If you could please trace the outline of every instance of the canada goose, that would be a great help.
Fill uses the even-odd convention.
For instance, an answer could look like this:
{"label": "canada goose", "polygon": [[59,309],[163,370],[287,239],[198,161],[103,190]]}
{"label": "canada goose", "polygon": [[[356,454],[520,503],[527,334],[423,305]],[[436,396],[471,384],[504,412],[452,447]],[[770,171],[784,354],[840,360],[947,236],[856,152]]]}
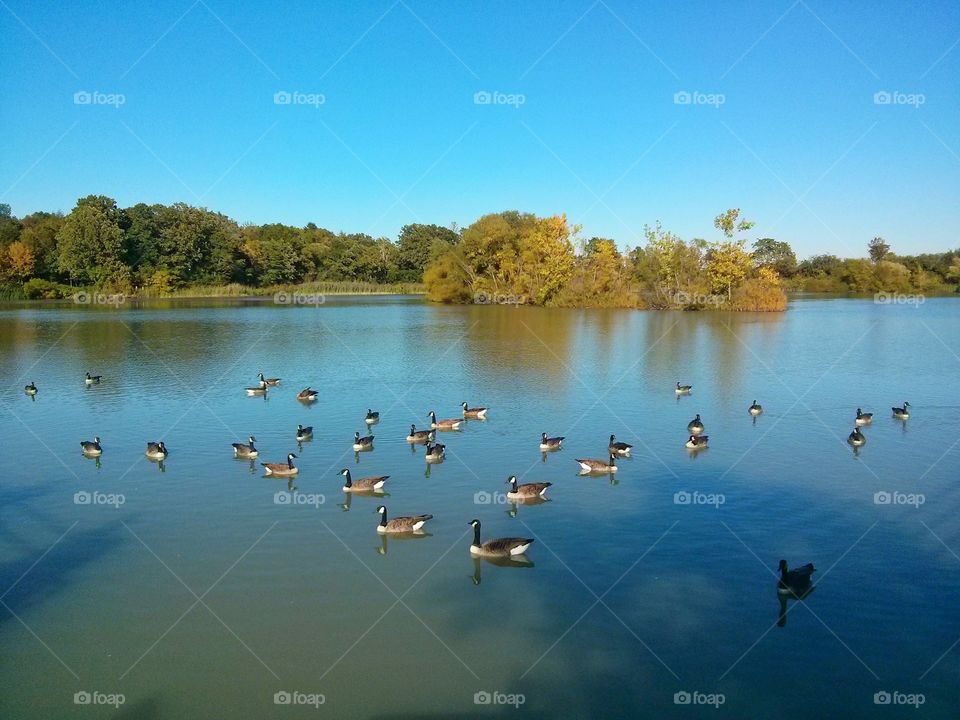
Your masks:
{"label": "canada goose", "polygon": [[88,371],[86,374],[85,383],[88,385],[95,384],[99,384],[102,379],[101,375],[92,376]]}
{"label": "canada goose", "polygon": [[430,411],[429,416],[431,423],[431,427],[435,429],[448,430],[457,430],[462,423],[462,419],[444,419],[438,421],[434,412],[435,411]]}
{"label": "canada goose", "polygon": [[299,423],[296,432],[295,439],[299,442],[312,438],[313,434],[313,427],[311,426],[305,427],[300,424]]}
{"label": "canada goose", "polygon": [[903,404],[903,407],[893,407],[892,410],[893,416],[900,419],[906,419],[910,417],[909,409],[910,405],[906,400]]}
{"label": "canada goose", "polygon": [[308,402],[312,402],[316,400],[318,395],[318,391],[313,390],[308,386],[299,392],[298,391],[296,398],[301,401]]}
{"label": "canada goose", "polygon": [[616,441],[615,435],[611,434],[609,439],[608,450],[611,455],[629,455],[632,448],[632,445],[625,443]]}
{"label": "canada goose", "polygon": [[94,457],[99,457],[102,453],[102,448],[100,443],[100,439],[97,435],[93,441],[81,441],[82,454]]}
{"label": "canada goose", "polygon": [[847,442],[853,446],[858,447],[864,445],[866,441],[866,437],[861,431],[859,427],[855,427],[848,437]]}
{"label": "canada goose", "polygon": [[464,418],[476,418],[481,419],[485,418],[488,408],[484,407],[479,407],[469,408],[467,402],[461,404]]}
{"label": "canada goose", "polygon": [[298,474],[299,469],[293,465],[293,461],[297,456],[291,452],[287,456],[287,463],[260,463],[264,468],[265,474],[283,477],[292,476]]}
{"label": "canada goose", "polygon": [[148,442],[147,444],[146,457],[153,459],[162,460],[168,456],[168,451],[163,441],[159,441],[157,442]]}
{"label": "canada goose", "polygon": [[353,480],[351,476],[350,470],[345,468],[339,472],[345,477],[345,483],[342,489],[345,492],[354,492],[367,493],[381,490],[389,476],[374,476]]}
{"label": "canada goose", "polygon": [[546,433],[542,432],[539,447],[542,450],[557,450],[561,449],[562,442],[565,438],[562,436],[548,438]]}
{"label": "canada goose", "polygon": [[748,409],[749,414],[753,416],[757,416],[763,413],[762,406],[758,404],[755,399]]}
{"label": "canada goose", "polygon": [[242,458],[253,458],[258,455],[258,451],[255,446],[255,437],[251,435],[248,439],[250,444],[234,443],[233,442],[232,447],[234,451],[235,457]]}
{"label": "canada goose", "polygon": [[374,435],[361,437],[359,432],[355,432],[355,436],[353,444],[353,449],[357,451],[362,450],[368,450],[373,448]]}
{"label": "canada goose", "polygon": [[813,564],[809,563],[799,568],[788,571],[788,566],[786,560],[780,560],[779,565],[780,578],[777,585],[778,593],[784,595],[800,595],[808,591],[811,581],[811,576],[815,569]]}
{"label": "canada goose", "polygon": [[365,423],[369,425],[375,424],[379,422],[380,417],[380,412],[375,412],[368,408],[365,418]]}
{"label": "canada goose", "polygon": [[688,423],[687,428],[688,432],[694,434],[700,434],[704,432],[704,425],[701,419],[700,414],[697,414],[695,418]]}
{"label": "canada goose", "polygon": [[380,522],[377,527],[378,533],[401,533],[420,532],[427,521],[433,518],[433,514],[426,514],[414,516],[400,516],[388,520],[385,506],[380,505],[375,511],[381,515]]}
{"label": "canada goose", "polygon": [[425,443],[434,440],[436,436],[435,430],[416,430],[415,425],[411,424],[410,428],[410,432],[406,438],[407,442],[416,443]]}
{"label": "canada goose", "polygon": [[689,449],[699,449],[707,447],[709,439],[709,436],[705,435],[695,435],[691,434],[686,443],[686,447]]}
{"label": "canada goose", "polygon": [[261,371],[258,375],[260,382],[265,384],[269,386],[276,386],[280,384],[280,378],[265,378],[263,373]]}
{"label": "canada goose", "polygon": [[864,425],[872,423],[873,413],[863,413],[860,407],[858,407],[855,421],[857,425]]}
{"label": "canada goose", "polygon": [[37,387],[32,380],[31,383],[25,386],[24,391],[27,395],[36,395],[38,391]]}
{"label": "canada goose", "polygon": [[480,539],[481,522],[474,518],[469,524],[474,528],[474,538],[470,548],[471,555],[482,556],[509,556],[522,555],[535,540],[531,538],[497,538],[481,544]]}
{"label": "canada goose", "polygon": [[252,396],[266,395],[267,391],[267,384],[261,381],[257,387],[247,387],[245,390],[247,395]]}
{"label": "canada goose", "polygon": [[598,459],[576,459],[575,461],[580,465],[583,472],[613,473],[617,471],[616,458],[612,453],[609,458],[609,463]]}
{"label": "canada goose", "polygon": [[507,498],[511,500],[519,500],[539,498],[544,498],[548,488],[552,486],[551,482],[518,484],[517,477],[513,475],[508,478],[507,483],[511,485],[511,489],[507,494]]}
{"label": "canada goose", "polygon": [[675,390],[676,394],[689,394],[692,389],[692,385],[681,385],[679,381],[676,384],[676,388]]}
{"label": "canada goose", "polygon": [[425,458],[427,462],[434,462],[444,460],[445,445],[428,443],[426,447],[426,451]]}

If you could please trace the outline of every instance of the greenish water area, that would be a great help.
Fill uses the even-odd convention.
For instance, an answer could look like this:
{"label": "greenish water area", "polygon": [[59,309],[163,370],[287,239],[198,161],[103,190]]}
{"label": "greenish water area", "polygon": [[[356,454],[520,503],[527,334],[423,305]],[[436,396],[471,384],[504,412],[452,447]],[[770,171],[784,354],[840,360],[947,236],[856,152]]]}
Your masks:
{"label": "greenish water area", "polygon": [[[264,300],[181,300],[111,307],[25,304],[0,305],[0,602],[0,718],[152,718],[277,717],[397,718],[506,717],[956,718],[960,707],[960,493],[957,472],[960,402],[960,306],[954,298],[929,298],[921,305],[878,304],[870,300],[794,300],[785,314],[745,314],[431,305],[416,297],[331,297],[321,306],[280,306]],[[462,402],[490,407],[486,418],[438,435],[447,448],[444,463],[427,465],[423,447],[405,442],[411,424],[425,429],[431,409],[441,418],[460,417]],[[482,538],[534,537],[524,563],[471,559],[472,518],[482,521]],[[815,563],[814,591],[782,608],[775,584],[781,557],[794,566]],[[605,458],[610,434],[635,447],[614,476],[581,476],[575,458]],[[381,503],[391,516],[433,513],[422,536],[383,538],[376,531]],[[504,496],[511,473],[524,482],[551,482],[545,503],[511,503]],[[383,497],[342,493],[344,467],[356,477],[390,475]],[[380,412],[373,450],[355,454],[351,445],[369,407]],[[699,412],[709,437],[708,450],[687,451],[687,423]],[[857,408],[875,413],[861,449],[847,444]],[[259,462],[281,462],[296,453],[296,480],[265,477]],[[254,462],[234,458],[231,446],[253,434],[260,454]],[[282,382],[263,397],[245,395],[260,371]],[[144,458],[145,442],[163,439],[170,453],[162,464]],[[566,436],[561,450],[543,455],[538,449],[540,433]],[[79,443],[100,436],[101,458],[83,457]],[[294,398],[307,385],[320,392],[308,406]],[[313,439],[297,443],[297,424],[314,426]],[[905,400],[911,404],[908,421],[891,416]],[[690,395],[676,395],[676,382],[694,385]],[[86,372],[104,376],[101,384],[85,385]],[[746,411],[755,399],[765,410],[756,418]],[[33,380],[39,389],[34,399],[22,391]]]}

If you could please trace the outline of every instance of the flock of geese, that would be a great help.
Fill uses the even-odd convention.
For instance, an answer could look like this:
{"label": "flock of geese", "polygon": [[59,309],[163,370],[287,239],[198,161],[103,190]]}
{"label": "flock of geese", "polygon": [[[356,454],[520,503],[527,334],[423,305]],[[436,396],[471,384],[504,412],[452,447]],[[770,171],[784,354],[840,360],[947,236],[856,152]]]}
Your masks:
{"label": "flock of geese", "polygon": [[[425,459],[427,463],[443,462],[446,446],[436,442],[437,431],[458,431],[466,419],[486,419],[488,407],[471,407],[463,401],[459,418],[438,419],[433,411],[428,412],[429,428],[419,430],[412,423],[406,442],[425,446]],[[469,550],[472,556],[496,559],[520,559],[533,543],[534,538],[502,537],[481,542],[481,522],[475,518],[469,522],[475,534]],[[786,560],[780,560],[777,588],[780,595],[802,598],[812,590],[811,577],[816,570],[812,563],[790,570]],[[434,518],[431,514],[389,517],[385,505],[380,505],[376,510],[380,517],[377,532],[383,534],[421,534],[427,522]],[[607,459],[577,458],[582,474],[611,474],[617,472],[616,458],[629,456],[633,446],[617,440],[615,434],[610,434]],[[354,478],[347,467],[338,473],[344,477],[342,489],[345,493],[381,494],[389,475]],[[511,486],[505,497],[514,502],[542,501],[552,482],[520,484],[516,476],[512,474],[506,482]],[[698,413],[687,425],[686,448],[694,452],[707,448],[709,439],[701,417]],[[285,462],[261,463],[266,476],[292,478],[300,472],[294,461],[298,455],[289,452]],[[861,428],[872,423],[873,415],[857,407],[853,430],[846,441],[855,448],[865,445],[866,439]],[[232,443],[234,457],[253,460],[259,456],[255,436],[249,435],[247,443]],[[256,386],[245,388],[246,395],[266,396],[270,389],[280,385],[281,378],[268,378],[261,372]],[[145,456],[153,461],[163,461],[170,454],[163,440],[147,442]],[[539,448],[543,453],[561,450],[564,436],[550,437],[544,432],[540,435]],[[99,458],[103,452],[100,437],[80,442],[84,456]],[[353,437],[353,451],[360,452],[373,450],[374,435],[362,436],[358,430]],[[307,404],[318,400],[318,392],[308,386],[296,394],[296,399]],[[298,425],[294,435],[298,443],[311,439],[314,427]],[[904,402],[902,406],[891,408],[893,417],[902,420],[910,418],[910,403]],[[364,420],[368,428],[380,422],[380,413],[368,408]],[[83,382],[88,386],[100,384],[104,377],[87,372]],[[691,394],[693,386],[676,382],[675,392],[678,396]],[[755,399],[748,408],[749,415],[756,417],[764,412]],[[23,391],[34,398],[40,391],[32,380]]]}

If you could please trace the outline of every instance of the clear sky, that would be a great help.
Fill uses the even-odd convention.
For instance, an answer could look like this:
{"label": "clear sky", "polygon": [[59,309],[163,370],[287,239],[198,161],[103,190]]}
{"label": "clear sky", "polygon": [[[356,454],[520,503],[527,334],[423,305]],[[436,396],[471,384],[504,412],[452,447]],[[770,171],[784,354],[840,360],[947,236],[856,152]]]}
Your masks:
{"label": "clear sky", "polygon": [[870,237],[882,235],[901,253],[960,248],[960,2],[779,1],[674,3],[609,0],[395,0],[254,3],[207,0],[68,2],[0,0],[0,144],[0,197],[18,216],[40,209],[69,211],[79,196],[106,193],[122,204],[183,201],[223,212],[241,222],[306,224],[391,237],[408,221],[467,225],[484,213],[516,208],[540,214],[565,213],[585,234],[612,237],[622,246],[638,244],[644,225],[658,220],[681,236],[715,238],[712,216],[731,206],[758,222],[753,235],[788,240],[801,256],[822,252],[861,256]]}

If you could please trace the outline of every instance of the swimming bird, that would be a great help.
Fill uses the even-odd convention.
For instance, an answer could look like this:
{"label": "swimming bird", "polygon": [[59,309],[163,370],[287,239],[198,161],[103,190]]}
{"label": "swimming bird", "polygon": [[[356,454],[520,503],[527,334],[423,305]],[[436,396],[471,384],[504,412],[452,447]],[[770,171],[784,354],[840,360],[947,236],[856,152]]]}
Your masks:
{"label": "swimming bird", "polygon": [[435,429],[450,430],[457,430],[462,423],[462,419],[444,419],[438,421],[434,412],[435,411],[430,411],[429,416],[431,423],[431,427]]}
{"label": "swimming bird", "polygon": [[359,432],[355,432],[355,436],[353,444],[353,449],[358,451],[372,449],[373,447],[374,436],[373,435],[361,437]]}
{"label": "swimming bird", "polygon": [[705,435],[697,435],[691,434],[686,443],[686,447],[689,449],[701,449],[707,447],[709,439],[709,436]]}
{"label": "swimming bird", "polygon": [[36,395],[38,391],[37,387],[32,380],[31,383],[25,386],[24,391],[27,395]]}
{"label": "swimming bird", "polygon": [[292,453],[288,453],[286,463],[260,463],[264,468],[265,474],[282,477],[292,476],[298,474],[299,469],[293,465],[293,460],[298,457]]}
{"label": "swimming bird", "polygon": [[463,416],[466,418],[476,418],[481,419],[485,418],[488,408],[484,407],[479,407],[469,408],[467,401],[462,403]]}
{"label": "swimming bird", "polygon": [[511,500],[519,500],[539,498],[544,498],[548,488],[552,486],[551,482],[537,483],[531,483],[519,484],[515,475],[511,475],[506,482],[511,485],[511,489],[507,494],[507,498]]}
{"label": "swimming bird", "polygon": [[676,388],[675,390],[676,394],[686,394],[690,393],[692,389],[692,385],[681,385],[679,381],[676,384]]}
{"label": "swimming bird", "polygon": [[697,414],[695,418],[688,423],[687,428],[688,432],[695,434],[700,434],[704,432],[704,425],[701,419],[700,414]]}
{"label": "swimming bird", "polygon": [[806,592],[809,588],[811,581],[811,575],[816,570],[813,564],[809,563],[799,568],[788,571],[787,560],[780,559],[779,566],[780,578],[777,585],[778,594],[787,594],[800,595]]}
{"label": "swimming bird", "polygon": [[366,424],[370,425],[378,423],[380,418],[380,412],[375,412],[368,408],[367,415],[366,413],[365,420]]}
{"label": "swimming bird", "polygon": [[445,445],[428,443],[426,447],[426,451],[425,458],[427,462],[434,462],[444,460]]}
{"label": "swimming bird", "polygon": [[622,455],[624,456],[629,455],[632,448],[632,445],[625,443],[616,441],[615,435],[611,434],[609,439],[608,450],[611,455]]}
{"label": "swimming bird", "polygon": [[762,406],[758,404],[755,399],[748,409],[749,414],[753,416],[757,416],[762,414],[763,410]]}
{"label": "swimming bird", "polygon": [[367,493],[381,490],[389,476],[374,476],[353,480],[349,469],[345,468],[339,473],[345,477],[345,483],[342,489],[345,492],[354,492]]}
{"label": "swimming bird", "polygon": [[597,459],[574,459],[580,465],[583,472],[612,473],[617,471],[616,458],[612,453],[609,458],[609,462]]}
{"label": "swimming bird", "polygon": [[857,425],[864,425],[872,423],[873,413],[863,413],[860,407],[858,407],[855,421]]}
{"label": "swimming bird", "polygon": [[548,438],[546,433],[542,432],[539,447],[542,450],[557,450],[561,449],[562,442],[565,438],[562,436]]}
{"label": "swimming bird", "polygon": [[85,383],[88,385],[95,384],[99,384],[102,379],[101,375],[92,376],[88,371],[86,374]]}
{"label": "swimming bird", "polygon": [[265,378],[263,373],[261,371],[258,375],[260,382],[265,384],[269,386],[276,386],[280,384],[280,378]]}
{"label": "swimming bird", "polygon": [[94,457],[102,455],[102,448],[100,443],[100,439],[97,435],[93,441],[81,441],[82,454]]}
{"label": "swimming bird", "polygon": [[892,410],[893,416],[900,419],[906,419],[910,417],[909,408],[910,404],[904,400],[903,407],[893,407]]}
{"label": "swimming bird", "polygon": [[519,538],[513,537],[493,539],[481,544],[480,539],[481,522],[475,518],[468,523],[474,528],[474,538],[470,548],[470,555],[498,557],[522,555],[535,540],[531,538]]}
{"label": "swimming bird", "polygon": [[245,390],[247,395],[253,396],[258,395],[266,395],[267,391],[267,384],[261,381],[257,387],[247,387]]}
{"label": "swimming bird", "polygon": [[386,507],[381,505],[376,510],[381,516],[380,522],[377,527],[378,533],[404,533],[417,532],[421,531],[426,522],[434,517],[432,514],[427,514],[412,516],[399,516],[388,520]]}
{"label": "swimming bird", "polygon": [[410,432],[406,438],[407,442],[416,443],[423,443],[434,440],[436,436],[435,430],[416,430],[415,425],[411,423]]}
{"label": "swimming bird", "polygon": [[313,436],[313,426],[303,427],[302,424],[298,424],[295,439],[299,442],[309,439]]}
{"label": "swimming bird", "polygon": [[296,398],[301,401],[307,402],[311,402],[317,400],[318,391],[313,390],[308,386],[299,392],[298,391]]}
{"label": "swimming bird", "polygon": [[249,444],[233,443],[232,447],[234,451],[235,457],[242,458],[253,458],[258,455],[258,451],[255,446],[255,437],[251,435],[248,439]]}
{"label": "swimming bird", "polygon": [[866,441],[866,437],[861,431],[859,427],[855,427],[848,437],[847,442],[853,446],[858,447],[864,445]]}
{"label": "swimming bird", "polygon": [[146,455],[148,458],[160,460],[165,459],[169,453],[163,441],[159,441],[157,442],[148,442],[147,445]]}

